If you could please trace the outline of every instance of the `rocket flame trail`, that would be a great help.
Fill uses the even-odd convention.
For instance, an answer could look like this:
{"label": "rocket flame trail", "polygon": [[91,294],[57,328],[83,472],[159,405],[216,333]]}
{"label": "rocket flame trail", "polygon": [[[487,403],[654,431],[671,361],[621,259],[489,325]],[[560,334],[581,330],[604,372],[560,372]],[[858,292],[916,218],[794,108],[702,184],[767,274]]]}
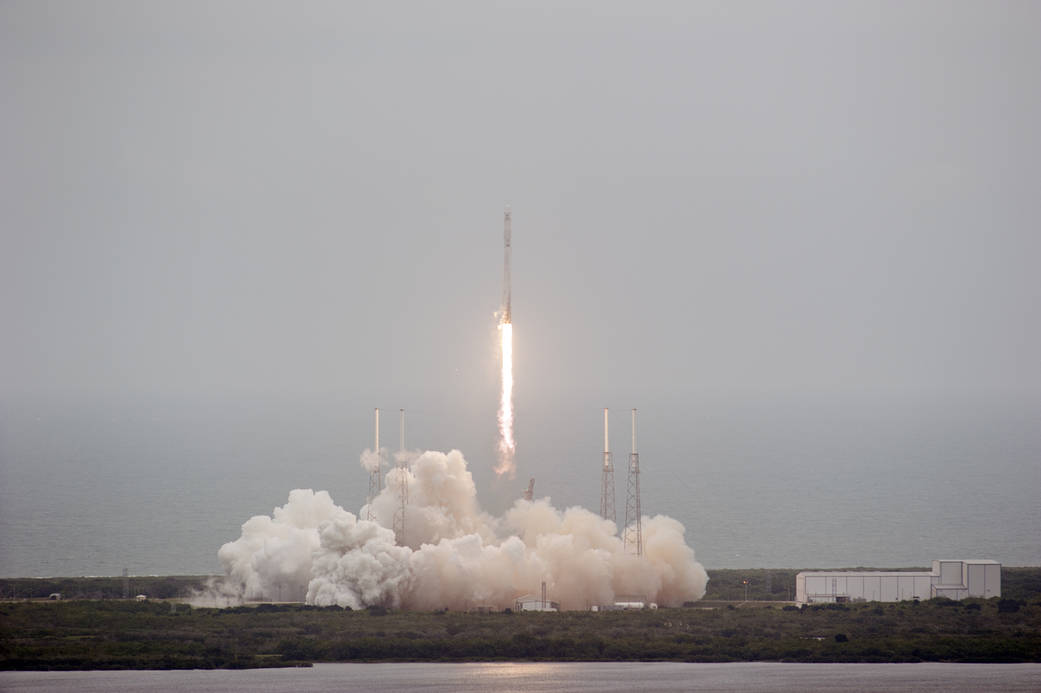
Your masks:
{"label": "rocket flame trail", "polygon": [[500,436],[499,445],[499,461],[494,471],[500,476],[507,475],[512,480],[515,475],[514,457],[515,453],[515,444],[513,432],[513,421],[514,417],[512,397],[513,389],[512,321],[511,306],[511,209],[507,206],[504,213],[504,272],[502,310],[499,326],[501,335],[502,387],[498,420]]}
{"label": "rocket flame trail", "polygon": [[515,475],[515,467],[514,463],[515,445],[513,434],[513,386],[512,323],[503,321],[499,325],[501,336],[502,372],[501,376],[502,382],[501,398],[498,419],[500,436],[499,445],[499,462],[495,469],[496,473],[501,476],[505,474],[512,479]]}

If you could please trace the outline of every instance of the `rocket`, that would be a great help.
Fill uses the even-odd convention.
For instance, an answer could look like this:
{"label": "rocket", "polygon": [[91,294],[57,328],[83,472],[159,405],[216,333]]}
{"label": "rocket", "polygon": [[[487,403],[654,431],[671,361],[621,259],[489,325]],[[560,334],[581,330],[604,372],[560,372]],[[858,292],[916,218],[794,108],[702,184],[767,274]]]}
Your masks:
{"label": "rocket", "polygon": [[511,211],[509,206],[506,206],[504,214],[504,277],[502,307],[503,311],[502,324],[512,324],[511,311]]}

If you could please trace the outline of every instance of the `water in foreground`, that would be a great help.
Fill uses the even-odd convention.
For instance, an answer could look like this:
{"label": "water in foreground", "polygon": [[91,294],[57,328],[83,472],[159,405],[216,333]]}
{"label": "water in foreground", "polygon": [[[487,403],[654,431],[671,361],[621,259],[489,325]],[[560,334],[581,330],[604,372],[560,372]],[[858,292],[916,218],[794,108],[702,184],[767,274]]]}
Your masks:
{"label": "water in foreground", "polygon": [[605,693],[638,690],[674,691],[691,690],[740,691],[881,691],[904,690],[927,691],[973,690],[978,691],[1037,691],[1041,686],[1041,664],[956,664],[934,663],[894,664],[797,664],[763,663],[690,664],[678,663],[533,663],[419,664],[318,664],[310,669],[179,671],[4,672],[0,672],[0,689],[7,691],[50,691],[75,690],[86,693],[117,690],[210,691],[255,691],[259,693],[306,690],[315,691],[365,690],[370,691],[402,691],[420,688],[430,693],[461,691],[595,691]]}

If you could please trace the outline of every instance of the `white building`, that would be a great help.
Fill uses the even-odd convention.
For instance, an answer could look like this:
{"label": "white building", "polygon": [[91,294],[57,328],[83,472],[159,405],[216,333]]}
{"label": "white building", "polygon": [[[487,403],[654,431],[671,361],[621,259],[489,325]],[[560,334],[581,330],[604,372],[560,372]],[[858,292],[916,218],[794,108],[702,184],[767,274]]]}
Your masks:
{"label": "white building", "polygon": [[525,595],[516,599],[515,604],[515,611],[547,611],[554,612],[559,611],[559,602],[551,601],[531,595]]}
{"label": "white building", "polygon": [[931,572],[828,571],[803,571],[796,575],[796,603],[838,603],[854,601],[895,601],[944,597],[959,599],[970,597],[1000,597],[1000,563],[990,560],[934,560]]}
{"label": "white building", "polygon": [[641,610],[645,608],[655,610],[659,607],[655,602],[647,602],[643,600],[631,598],[623,598],[613,603],[613,605],[601,607],[601,610]]}
{"label": "white building", "polygon": [[627,599],[622,599],[614,602],[613,607],[620,610],[641,610],[647,606],[646,601],[629,598]]}
{"label": "white building", "polygon": [[931,572],[939,578],[932,588],[931,597],[947,597],[953,599],[972,597],[988,598],[1001,596],[1001,564],[992,560],[933,560]]}
{"label": "white building", "polygon": [[612,604],[595,605],[591,607],[592,611],[636,610],[649,609],[656,610],[659,606],[653,602],[649,602],[646,597],[635,595],[618,595]]}

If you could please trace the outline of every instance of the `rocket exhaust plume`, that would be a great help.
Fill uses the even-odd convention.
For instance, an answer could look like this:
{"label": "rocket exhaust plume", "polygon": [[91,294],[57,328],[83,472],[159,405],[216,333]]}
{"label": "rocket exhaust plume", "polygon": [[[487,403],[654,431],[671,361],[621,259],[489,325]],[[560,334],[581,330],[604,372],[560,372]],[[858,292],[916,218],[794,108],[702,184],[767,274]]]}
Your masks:
{"label": "rocket exhaust plume", "polygon": [[511,298],[511,212],[508,206],[504,214],[504,279],[502,308],[498,327],[501,340],[501,395],[498,416],[499,433],[498,460],[495,471],[500,477],[505,475],[512,480],[516,471],[514,460],[516,446],[513,429],[514,418],[513,405],[513,364]]}
{"label": "rocket exhaust plume", "polygon": [[668,607],[703,597],[708,576],[685,539],[685,529],[678,521],[661,515],[642,518],[643,550],[641,557],[626,551],[615,523],[579,506],[557,510],[548,499],[518,500],[502,517],[493,517],[480,508],[473,479],[461,452],[415,451],[404,466],[393,471],[408,488],[408,544],[396,541],[392,523],[401,506],[397,483],[386,483],[371,504],[373,521],[336,505],[328,492],[297,488],[289,493],[288,502],[267,515],[257,515],[243,524],[240,537],[221,546],[218,556],[225,572],[195,604],[224,607],[250,600],[281,598],[320,606],[339,605],[356,609],[373,606],[429,611],[442,608],[462,610],[479,606],[512,607],[518,595],[537,594],[545,580],[548,596],[566,609],[586,609],[591,604],[612,604],[620,595],[636,595]]}
{"label": "rocket exhaust plume", "polygon": [[502,380],[500,406],[498,416],[500,437],[498,446],[499,450],[499,461],[495,469],[496,473],[501,476],[506,475],[511,479],[515,477],[515,443],[513,433],[513,404],[512,345],[512,323],[502,322],[499,326],[501,337],[502,369]]}

